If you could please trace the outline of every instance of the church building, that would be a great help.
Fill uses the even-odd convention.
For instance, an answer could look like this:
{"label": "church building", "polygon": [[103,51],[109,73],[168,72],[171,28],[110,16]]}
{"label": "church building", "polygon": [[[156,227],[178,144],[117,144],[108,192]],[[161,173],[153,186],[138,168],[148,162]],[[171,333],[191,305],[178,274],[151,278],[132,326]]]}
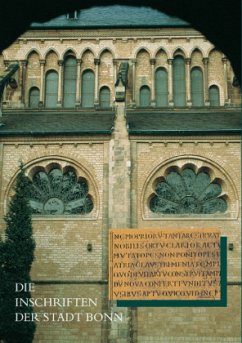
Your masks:
{"label": "church building", "polygon": [[[0,233],[4,236],[5,224],[4,220],[21,160],[24,164],[31,183],[30,205],[33,210],[32,222],[36,244],[35,257],[31,272],[32,280],[35,284],[34,298],[81,298],[90,300],[87,306],[54,307],[34,308],[37,313],[74,313],[79,312],[97,314],[90,320],[40,320],[37,324],[34,343],[216,343],[240,342],[241,266],[240,256],[241,242],[240,204],[241,166],[240,136],[241,128],[240,108],[241,102],[240,88],[236,84],[232,66],[228,58],[203,35],[181,19],[171,17],[150,8],[118,6],[92,8],[63,15],[43,24],[35,23],[0,55],[0,75],[6,74],[6,69],[17,64],[18,68],[5,88],[1,105],[2,111],[0,126]],[[227,264],[227,307],[153,307],[121,308],[108,299],[108,230],[118,228],[142,228],[193,229],[216,228],[228,239]]]}

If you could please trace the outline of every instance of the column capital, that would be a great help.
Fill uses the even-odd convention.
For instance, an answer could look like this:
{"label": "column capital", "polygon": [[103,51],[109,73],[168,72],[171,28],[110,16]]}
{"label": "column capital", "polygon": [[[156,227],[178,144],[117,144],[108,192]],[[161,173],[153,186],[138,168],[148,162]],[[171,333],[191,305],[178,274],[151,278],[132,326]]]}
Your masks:
{"label": "column capital", "polygon": [[113,58],[113,65],[117,66],[116,65],[118,64],[118,60]]}
{"label": "column capital", "polygon": [[209,106],[210,104],[209,97],[209,93],[208,89],[209,91],[208,80],[208,66],[209,58],[207,57],[205,57],[201,60],[203,61],[204,69],[204,94],[205,106]]}
{"label": "column capital", "polygon": [[185,58],[185,63],[188,65],[192,64],[191,63],[191,58]]}
{"label": "column capital", "polygon": [[169,65],[172,65],[173,64],[173,60],[175,59],[172,58],[168,58],[170,59],[167,59]]}
{"label": "column capital", "polygon": [[131,61],[133,65],[136,65],[137,63],[137,59],[132,59]]}
{"label": "column capital", "polygon": [[209,61],[209,58],[208,57],[204,57],[206,58],[202,58],[204,59],[202,60],[204,65],[207,65]]}
{"label": "column capital", "polygon": [[76,59],[77,63],[77,64],[81,64],[82,63],[82,59],[80,58],[81,59]]}
{"label": "column capital", "polygon": [[64,60],[58,60],[58,64],[59,66],[63,66]]}
{"label": "column capital", "polygon": [[240,84],[236,76],[234,76],[233,79],[232,83],[233,87],[240,87]]}
{"label": "column capital", "polygon": [[100,63],[100,59],[98,58],[94,58],[94,63],[95,65],[99,65]]}
{"label": "column capital", "polygon": [[156,59],[155,58],[151,58],[150,60],[150,64],[153,65],[155,65],[156,61]]}
{"label": "column capital", "polygon": [[203,60],[203,64],[206,65],[208,64],[209,60],[209,58],[208,57],[204,57]]}
{"label": "column capital", "polygon": [[44,66],[46,62],[44,59],[40,59],[40,65]]}
{"label": "column capital", "polygon": [[28,60],[20,60],[21,65],[24,67],[26,67],[28,62],[26,61]]}
{"label": "column capital", "polygon": [[226,64],[228,60],[227,57],[223,57],[222,60],[223,63]]}

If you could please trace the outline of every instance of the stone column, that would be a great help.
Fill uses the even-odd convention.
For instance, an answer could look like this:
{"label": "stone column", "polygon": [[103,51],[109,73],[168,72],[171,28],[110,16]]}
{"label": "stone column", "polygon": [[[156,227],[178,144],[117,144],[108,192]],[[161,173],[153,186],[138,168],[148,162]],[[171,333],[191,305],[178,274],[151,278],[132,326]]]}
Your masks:
{"label": "stone column", "polygon": [[99,71],[100,59],[96,59],[95,57],[94,61],[95,67],[95,94],[94,99],[95,97],[94,104],[96,106],[100,105],[99,104],[99,97],[98,93],[99,85]]}
{"label": "stone column", "polygon": [[[125,98],[123,101],[115,102],[115,117],[113,133],[110,141],[109,162],[109,227],[114,229],[123,228],[130,228],[131,222],[131,193],[131,159],[129,133],[127,127],[125,104]],[[118,343],[120,342],[133,343],[132,335],[132,310],[128,308],[116,308],[116,301],[110,301],[108,311],[112,313],[115,312],[122,312],[126,320],[119,324],[112,322],[110,324],[108,336],[106,341],[109,343]]]}
{"label": "stone column", "polygon": [[135,107],[136,105],[136,63],[137,63],[136,59],[133,59],[132,62],[132,107]]}
{"label": "stone column", "polygon": [[151,69],[151,106],[154,107],[156,106],[155,91],[155,66],[156,60],[154,59],[150,59]]}
{"label": "stone column", "polygon": [[112,156],[110,160],[110,174],[111,178],[110,183],[111,195],[110,202],[110,227],[115,228],[130,227],[130,170],[131,166],[130,153],[130,145],[125,112],[125,101],[115,103],[115,114],[116,112],[113,135],[111,142],[111,147],[110,156]]}
{"label": "stone column", "polygon": [[19,82],[21,95],[20,96],[21,107],[25,107],[25,98],[26,80],[26,74],[27,60],[24,60],[20,61],[20,78]]}
{"label": "stone column", "polygon": [[224,71],[224,104],[227,105],[228,105],[230,101],[229,102],[228,93],[228,77],[227,73],[228,75],[227,68],[227,59],[228,58],[224,57],[222,59]]}
{"label": "stone column", "polygon": [[82,61],[81,59],[77,59],[77,71],[76,88],[76,107],[79,107],[81,102],[80,83],[81,85],[81,65]]}
{"label": "stone column", "polygon": [[62,107],[63,101],[63,60],[59,60],[58,63],[59,67],[58,76],[58,94],[57,107]]}
{"label": "stone column", "polygon": [[[4,89],[2,99],[2,103],[3,107],[7,105],[9,99],[7,97],[7,86],[5,86]],[[8,67],[10,63],[10,61],[8,60],[4,60],[4,64],[5,68],[9,68]]]}
{"label": "stone column", "polygon": [[44,106],[44,99],[45,83],[45,78],[44,76],[45,72],[44,68],[45,64],[45,60],[40,60],[40,71],[41,75],[40,84],[40,104],[39,102],[40,107]]}
{"label": "stone column", "polygon": [[114,102],[115,100],[115,85],[117,81],[118,73],[118,61],[115,59],[113,59],[113,88],[111,92],[113,94],[112,103],[111,101],[112,105],[112,108],[115,104]]}
{"label": "stone column", "polygon": [[173,63],[173,59],[168,59],[168,98],[169,106],[172,107],[174,106],[173,95],[173,69],[172,71]]}
{"label": "stone column", "polygon": [[113,59],[113,63],[114,73],[114,86],[117,80],[117,73],[118,61],[115,59]]}
{"label": "stone column", "polygon": [[204,92],[205,102],[205,106],[210,106],[209,96],[208,83],[208,65],[209,59],[207,58],[203,58],[204,70]]}
{"label": "stone column", "polygon": [[186,67],[186,103],[188,107],[190,107],[192,106],[191,95],[191,76],[190,72],[191,68],[191,58],[187,58],[185,59]]}

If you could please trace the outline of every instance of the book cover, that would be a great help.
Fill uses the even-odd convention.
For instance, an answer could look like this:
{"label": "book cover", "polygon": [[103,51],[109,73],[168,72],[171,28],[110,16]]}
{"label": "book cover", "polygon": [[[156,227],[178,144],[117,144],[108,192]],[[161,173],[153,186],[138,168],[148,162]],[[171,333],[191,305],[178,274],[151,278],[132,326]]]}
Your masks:
{"label": "book cover", "polygon": [[[158,5],[151,7],[118,5],[100,6],[74,10],[50,7],[40,20],[33,14],[29,28],[21,27],[18,36],[14,27],[9,31],[4,27],[3,47],[0,56],[0,77],[1,121],[0,125],[1,243],[1,285],[5,284],[6,266],[14,261],[5,252],[9,239],[5,217],[9,213],[16,189],[16,182],[23,166],[28,186],[26,195],[32,214],[33,238],[35,242],[34,257],[30,273],[31,279],[20,277],[17,270],[13,293],[1,289],[1,314],[0,341],[6,343],[32,342],[37,343],[188,343],[241,342],[241,234],[240,211],[241,159],[240,140],[241,124],[240,65],[234,57],[237,36],[233,38],[227,36],[227,31],[219,32],[215,23],[221,23],[221,10],[227,7],[222,2],[212,26],[211,21],[214,5],[208,13],[208,25],[203,26],[196,11],[198,27],[187,20],[192,12],[187,6],[187,17],[179,7],[173,17],[164,4],[164,13]],[[16,241],[16,255],[23,245],[21,234]],[[30,249],[24,249],[17,257],[15,267]],[[14,310],[6,307],[7,297],[14,299]],[[34,339],[28,337],[28,331],[32,329],[35,322]],[[231,33],[235,32],[235,24],[224,23],[224,27],[231,25]],[[11,311],[13,322],[5,323]]]}

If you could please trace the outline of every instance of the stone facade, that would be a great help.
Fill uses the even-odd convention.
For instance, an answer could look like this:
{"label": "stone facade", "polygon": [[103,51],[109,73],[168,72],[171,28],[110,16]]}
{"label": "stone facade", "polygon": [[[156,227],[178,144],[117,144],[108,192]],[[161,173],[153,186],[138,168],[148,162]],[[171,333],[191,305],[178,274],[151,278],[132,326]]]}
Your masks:
{"label": "stone facade", "polygon": [[19,86],[15,93],[10,89],[6,89],[4,108],[26,108],[29,104],[29,92],[32,87],[37,87],[40,91],[40,104],[45,107],[45,75],[50,69],[55,71],[59,74],[58,91],[58,104],[61,108],[63,104],[63,62],[68,54],[75,56],[77,63],[77,83],[76,92],[77,106],[81,105],[81,77],[84,70],[92,70],[95,74],[95,100],[99,105],[99,91],[104,86],[109,87],[111,95],[110,107],[114,102],[114,86],[120,61],[128,61],[130,66],[129,77],[129,83],[127,89],[127,107],[140,106],[139,92],[140,88],[145,85],[149,86],[152,99],[155,105],[155,71],[160,67],[164,68],[168,74],[169,102],[171,107],[173,103],[172,70],[172,63],[175,56],[182,55],[186,61],[186,83],[187,105],[190,105],[191,99],[190,70],[195,67],[200,67],[204,76],[204,103],[209,106],[208,89],[215,84],[219,89],[220,105],[240,105],[240,98],[238,88],[232,86],[234,74],[230,63],[223,54],[218,50],[198,32],[189,28],[173,28],[171,33],[166,28],[152,30],[136,29],[131,31],[126,29],[113,31],[110,37],[110,31],[100,29],[95,36],[93,31],[86,30],[82,32],[75,30],[58,32],[50,30],[44,34],[41,30],[29,31],[22,36],[9,48],[4,51],[0,59],[0,70],[11,61],[20,61],[19,72],[16,76]]}
{"label": "stone facade", "polygon": [[[84,112],[91,111],[82,107],[82,75],[85,70],[93,70],[95,77],[94,98],[96,111],[101,111],[99,94],[102,87],[107,86],[110,90],[110,116],[113,109],[116,116],[111,135],[61,135],[34,136],[26,128],[26,134],[5,135],[1,137],[0,150],[1,158],[0,173],[1,195],[0,210],[2,219],[5,214],[20,160],[25,164],[29,178],[33,177],[37,170],[50,170],[57,166],[62,170],[72,167],[78,176],[86,179],[95,208],[87,215],[33,215],[34,236],[37,244],[34,263],[32,269],[32,279],[36,284],[36,297],[87,297],[99,299],[96,308],[90,307],[87,312],[106,313],[123,313],[123,322],[95,321],[37,323],[36,343],[56,342],[61,343],[88,343],[211,342],[240,342],[240,265],[240,178],[240,136],[235,134],[224,134],[209,133],[201,135],[189,134],[131,135],[127,126],[126,111],[140,110],[140,87],[149,86],[151,99],[148,109],[151,115],[156,110],[155,73],[160,66],[168,72],[168,106],[160,112],[180,111],[174,107],[173,86],[173,59],[178,55],[184,57],[186,64],[185,74],[186,105],[183,111],[192,112],[190,72],[192,68],[199,67],[203,74],[204,104],[202,111],[210,113],[209,86],[218,86],[220,106],[215,109],[230,115],[240,104],[240,90],[232,85],[234,75],[230,63],[223,54],[219,51],[198,32],[190,28],[151,29],[100,29],[95,32],[91,30],[29,30],[0,55],[0,73],[11,61],[19,61],[20,67],[15,77],[19,87],[14,90],[8,86],[5,91],[3,105],[4,118],[15,113],[26,113],[63,112],[63,80],[64,62],[67,55],[75,56],[77,62],[76,105],[69,111]],[[156,308],[120,309],[107,300],[108,256],[108,229],[123,227],[143,228],[148,227],[184,228],[219,228],[222,235],[227,235],[229,243],[233,243],[234,249],[228,252],[228,308]],[[149,201],[154,181],[165,174],[169,168],[183,169],[185,165],[197,171],[206,169],[212,180],[220,180],[228,208],[226,213],[184,216],[173,214],[158,216],[149,209]],[[58,100],[56,109],[45,109],[45,75],[50,69],[58,72]],[[119,66],[122,61],[128,62],[129,66],[126,102],[115,103],[115,87]],[[32,87],[39,88],[39,102],[37,108],[29,108],[29,93]],[[1,218],[1,231],[4,232],[5,225]]]}

